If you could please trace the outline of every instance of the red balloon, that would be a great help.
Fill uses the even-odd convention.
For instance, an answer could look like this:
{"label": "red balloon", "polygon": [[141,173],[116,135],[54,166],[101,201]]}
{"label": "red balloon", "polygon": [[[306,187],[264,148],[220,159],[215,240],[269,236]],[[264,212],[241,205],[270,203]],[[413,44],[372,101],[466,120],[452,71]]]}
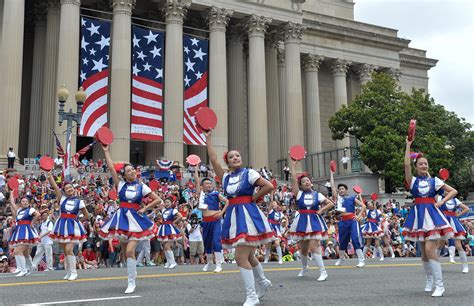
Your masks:
{"label": "red balloon", "polygon": [[186,158],[187,163],[191,165],[191,166],[195,166],[199,164],[201,161],[200,157],[197,155],[192,154],[190,155]]}
{"label": "red balloon", "polygon": [[297,161],[302,160],[306,157],[306,153],[307,153],[304,147],[300,145],[295,145],[291,147],[290,146],[289,153],[290,157],[294,160]]}
{"label": "red balloon", "polygon": [[109,145],[113,143],[114,136],[111,130],[107,127],[102,127],[98,129],[95,136],[98,141],[104,145]]}
{"label": "red balloon", "polygon": [[17,178],[16,177],[12,177],[14,178],[9,179],[7,184],[8,184],[9,189],[14,191],[19,189],[19,183]]}
{"label": "red balloon", "polygon": [[215,128],[217,124],[217,117],[214,111],[211,109],[207,107],[202,107],[197,111],[195,116],[196,122],[202,130],[207,131]]}
{"label": "red balloon", "polygon": [[353,188],[354,192],[358,193],[362,193],[363,191],[362,187],[358,185],[357,185],[353,186]]}
{"label": "red balloon", "polygon": [[439,170],[439,177],[443,180],[445,181],[449,179],[450,174],[448,169],[443,168]]}
{"label": "red balloon", "polygon": [[408,130],[408,139],[409,141],[413,141],[415,136],[416,126],[416,121],[415,119],[411,119],[410,122]]}
{"label": "red balloon", "polygon": [[330,163],[330,168],[332,172],[336,172],[337,166],[337,162],[335,160],[331,160]]}
{"label": "red balloon", "polygon": [[51,157],[47,156],[42,156],[39,163],[41,169],[48,172],[52,170],[54,167],[54,161]]}
{"label": "red balloon", "polygon": [[374,201],[376,201],[378,199],[378,195],[376,193],[372,193],[371,195],[371,199]]}

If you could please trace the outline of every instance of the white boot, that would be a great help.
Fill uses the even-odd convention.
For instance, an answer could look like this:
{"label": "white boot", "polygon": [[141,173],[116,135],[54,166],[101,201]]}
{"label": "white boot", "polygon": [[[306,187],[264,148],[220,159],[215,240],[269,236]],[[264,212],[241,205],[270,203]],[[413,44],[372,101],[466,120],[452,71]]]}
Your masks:
{"label": "white boot", "polygon": [[455,253],[456,249],[455,246],[450,246],[448,247],[449,259],[450,263],[455,263]]}
{"label": "white boot", "polygon": [[308,259],[307,255],[301,255],[302,268],[303,269],[299,272],[298,277],[302,277],[306,274],[305,273],[309,271],[308,266]]}
{"label": "white boot", "polygon": [[366,247],[368,246],[364,246],[363,251],[364,256],[366,256],[368,248]]}
{"label": "white boot", "polygon": [[427,292],[432,292],[433,284],[433,274],[431,266],[432,265],[428,262],[422,261],[424,270],[425,270],[426,279],[426,283],[424,291]]}
{"label": "white boot", "polygon": [[243,305],[245,306],[258,305],[259,303],[259,299],[256,292],[255,287],[254,273],[249,268],[249,270],[239,267],[240,272],[243,280],[246,292],[246,299]]}
{"label": "white boot", "polygon": [[165,250],[164,253],[166,259],[166,263],[164,264],[164,268],[169,268],[169,267],[171,263],[171,259],[170,261],[169,255],[167,250]]}
{"label": "white boot", "polygon": [[317,281],[324,281],[327,279],[328,275],[325,268],[322,256],[322,254],[313,253],[313,258],[315,258],[315,260],[320,270],[320,275]]}
{"label": "white boot", "polygon": [[468,260],[467,262],[466,252],[463,250],[459,251],[458,251],[462,264],[463,270],[462,268],[462,273],[468,273],[469,271]]}
{"label": "white boot", "polygon": [[137,274],[136,269],[137,269],[136,264],[136,260],[131,258],[127,258],[127,264],[128,280],[128,284],[126,289],[124,293],[126,294],[130,294],[134,292],[136,287],[136,283],[135,282]]}
{"label": "white boot", "polygon": [[71,281],[76,280],[78,275],[77,276],[76,263],[76,257],[73,255],[69,255],[67,256],[69,267],[70,275],[68,279],[68,281]]}
{"label": "white boot", "polygon": [[393,248],[390,244],[388,247],[388,248],[391,255],[392,260],[394,257],[395,259],[395,255],[393,249]]}
{"label": "white boot", "polygon": [[27,272],[26,276],[27,275],[29,275],[36,270],[34,268],[33,265],[33,261],[31,257],[32,256],[28,256],[26,257],[25,257]]}
{"label": "white boot", "polygon": [[205,272],[208,272],[209,270],[209,268],[212,262],[212,254],[206,254],[206,256],[207,262],[203,268],[204,273]]}
{"label": "white boot", "polygon": [[435,291],[433,292],[432,297],[442,297],[444,293],[445,289],[443,284],[442,273],[441,265],[439,261],[431,260],[429,260],[433,273],[435,287]]}
{"label": "white boot", "polygon": [[356,267],[360,268],[365,266],[365,259],[361,249],[356,249],[356,253],[358,258],[358,265],[357,263]]}
{"label": "white boot", "polygon": [[276,249],[278,256],[278,262],[280,265],[283,264],[282,257],[282,251],[281,246],[277,246]]}
{"label": "white boot", "polygon": [[66,254],[64,257],[64,268],[67,273],[66,274],[63,278],[63,280],[68,280],[68,279],[70,276],[71,272],[69,268],[69,265],[68,260]]}
{"label": "white boot", "polygon": [[[371,246],[372,256],[372,257],[370,258],[375,259],[377,254],[376,253],[376,249],[372,247]],[[365,257],[365,252],[364,255]]]}
{"label": "white boot", "polygon": [[264,297],[264,296],[268,290],[272,285],[271,281],[267,279],[266,279],[262,265],[259,263],[258,265],[252,268],[253,273],[255,282],[255,286],[257,295],[259,299]]}
{"label": "white boot", "polygon": [[380,261],[384,261],[384,255],[382,247],[378,246],[380,247],[377,247],[378,252],[379,250],[380,257]]}
{"label": "white boot", "polygon": [[222,272],[222,263],[224,262],[224,258],[222,252],[214,252],[216,263],[216,267],[214,271],[214,273],[218,273]]}
{"label": "white boot", "polygon": [[16,277],[19,277],[26,276],[28,273],[26,266],[26,262],[25,257],[20,255],[16,255],[15,257],[16,261],[16,264],[20,271],[19,274],[16,275]]}
{"label": "white boot", "polygon": [[170,264],[168,268],[170,269],[174,269],[177,265],[176,260],[175,262],[174,254],[172,250],[168,250],[170,251],[167,251],[169,255],[168,255],[170,259]]}
{"label": "white boot", "polygon": [[345,258],[345,256],[346,252],[343,250],[339,250],[339,259],[336,261],[335,266],[339,266],[344,262]]}
{"label": "white boot", "polygon": [[270,248],[265,248],[264,263],[268,263],[269,262],[270,254]]}

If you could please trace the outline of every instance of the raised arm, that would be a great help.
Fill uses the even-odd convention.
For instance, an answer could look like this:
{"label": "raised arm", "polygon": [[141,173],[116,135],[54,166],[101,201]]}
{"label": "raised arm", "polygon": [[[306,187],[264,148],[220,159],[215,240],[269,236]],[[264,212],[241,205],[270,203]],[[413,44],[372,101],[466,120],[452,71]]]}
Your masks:
{"label": "raised arm", "polygon": [[365,214],[366,210],[366,206],[364,202],[360,193],[358,193],[358,197],[355,199],[355,203],[360,206],[361,206],[361,210],[358,216],[356,216],[356,220],[359,221],[362,219]]}
{"label": "raised arm", "polygon": [[221,182],[223,181],[224,170],[223,169],[219,161],[218,160],[217,154],[214,147],[213,146],[211,136],[212,138],[212,130],[210,130],[206,132],[206,142],[208,154],[211,163],[213,167],[215,173]]}
{"label": "raised arm", "polygon": [[199,165],[199,164],[194,167],[194,177],[196,188],[196,193],[199,194],[200,194],[201,189],[199,175],[198,171]]}
{"label": "raised arm", "polygon": [[105,157],[108,169],[109,169],[112,179],[113,182],[116,187],[118,187],[120,181],[117,173],[115,169],[114,164],[109,151],[109,145],[106,145],[100,144],[104,152]]}
{"label": "raised arm", "polygon": [[407,136],[406,141],[406,148],[405,152],[404,163],[405,179],[407,186],[410,186],[412,179],[411,159],[410,154],[411,149],[411,145],[413,141],[409,141]]}
{"label": "raised arm", "polygon": [[330,172],[330,179],[331,189],[333,201],[337,201],[338,195],[334,179],[334,173],[331,169]]}
{"label": "raised arm", "polygon": [[13,193],[14,193],[13,190],[10,189],[10,194],[9,199],[12,210],[13,217],[16,218],[16,215],[18,210],[18,206],[16,205]]}
{"label": "raised arm", "polygon": [[57,185],[52,175],[51,171],[49,171],[48,174],[48,180],[52,188],[53,188],[56,195],[56,199],[57,197],[58,201],[60,201],[62,196],[62,192],[61,191]]}
{"label": "raised arm", "polygon": [[292,184],[292,191],[294,196],[296,197],[299,191],[298,178],[297,179],[296,168],[299,161],[292,160],[290,156],[290,169]]}

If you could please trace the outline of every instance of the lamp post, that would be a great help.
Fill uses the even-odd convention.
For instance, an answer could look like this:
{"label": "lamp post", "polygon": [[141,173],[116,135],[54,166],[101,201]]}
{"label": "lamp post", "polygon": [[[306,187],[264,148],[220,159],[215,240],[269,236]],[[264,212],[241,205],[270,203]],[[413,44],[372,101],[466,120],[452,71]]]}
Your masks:
{"label": "lamp post", "polygon": [[[66,138],[66,153],[70,142],[70,138],[72,131],[72,126],[73,122],[77,122],[77,127],[79,127],[81,123],[82,109],[84,102],[86,99],[86,94],[81,86],[75,95],[75,98],[77,106],[77,111],[75,114],[70,108],[68,112],[64,111],[65,102],[66,102],[69,96],[69,92],[63,84],[57,93],[57,98],[59,102],[59,108],[58,115],[59,113],[58,121],[59,125],[62,125],[63,121],[67,121]],[[67,156],[67,160],[64,161],[65,165],[68,165],[69,161],[69,156]],[[68,176],[70,176],[69,173],[64,173]]]}

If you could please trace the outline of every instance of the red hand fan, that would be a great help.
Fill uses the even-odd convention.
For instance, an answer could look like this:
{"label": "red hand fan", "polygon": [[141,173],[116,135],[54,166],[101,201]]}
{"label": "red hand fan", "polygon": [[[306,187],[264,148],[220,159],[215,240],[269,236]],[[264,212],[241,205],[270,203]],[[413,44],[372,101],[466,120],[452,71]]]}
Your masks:
{"label": "red hand fan", "polygon": [[107,127],[102,127],[98,129],[95,136],[98,141],[104,145],[109,145],[113,143],[114,136],[111,130]]}
{"label": "red hand fan", "polygon": [[356,185],[354,186],[353,187],[354,192],[358,193],[359,194],[363,192],[363,189],[360,187],[362,186]]}
{"label": "red hand fan", "polygon": [[54,167],[54,161],[51,157],[47,156],[42,156],[40,160],[39,165],[41,169],[48,172],[52,170]]}
{"label": "red hand fan", "polygon": [[374,201],[376,201],[378,199],[378,195],[376,193],[372,193],[371,195],[371,199]]}
{"label": "red hand fan", "polygon": [[207,107],[201,107],[196,113],[195,117],[197,125],[203,130],[206,131],[211,130],[215,128],[217,124],[217,117],[214,111],[211,109]]}
{"label": "red hand fan", "polygon": [[409,141],[413,141],[415,136],[416,126],[416,121],[415,119],[411,119],[410,122],[408,130],[408,139]]}
{"label": "red hand fan", "polygon": [[448,169],[443,168],[439,170],[439,177],[443,180],[445,181],[449,179],[450,174]]}
{"label": "red hand fan", "polygon": [[331,160],[330,163],[330,167],[331,171],[335,173],[337,169],[337,162],[335,160]]}
{"label": "red hand fan", "polygon": [[159,187],[159,185],[160,185],[158,181],[154,180],[152,180],[149,182],[149,186],[152,191],[156,191]]}
{"label": "red hand fan", "polygon": [[200,157],[197,155],[191,154],[193,155],[189,155],[186,159],[187,163],[191,165],[191,166],[195,166],[199,164],[201,161]]}
{"label": "red hand fan", "polygon": [[18,190],[19,186],[19,183],[17,178],[16,177],[12,177],[14,178],[9,179],[7,184],[8,184],[9,189],[13,191]]}
{"label": "red hand fan", "polygon": [[114,190],[110,190],[108,193],[108,197],[112,200],[114,201],[118,199],[117,198],[118,196],[116,191]]}
{"label": "red hand fan", "polygon": [[300,145],[295,145],[291,147],[290,146],[289,153],[290,157],[294,160],[297,161],[302,160],[306,157],[306,153],[307,153],[304,147]]}

